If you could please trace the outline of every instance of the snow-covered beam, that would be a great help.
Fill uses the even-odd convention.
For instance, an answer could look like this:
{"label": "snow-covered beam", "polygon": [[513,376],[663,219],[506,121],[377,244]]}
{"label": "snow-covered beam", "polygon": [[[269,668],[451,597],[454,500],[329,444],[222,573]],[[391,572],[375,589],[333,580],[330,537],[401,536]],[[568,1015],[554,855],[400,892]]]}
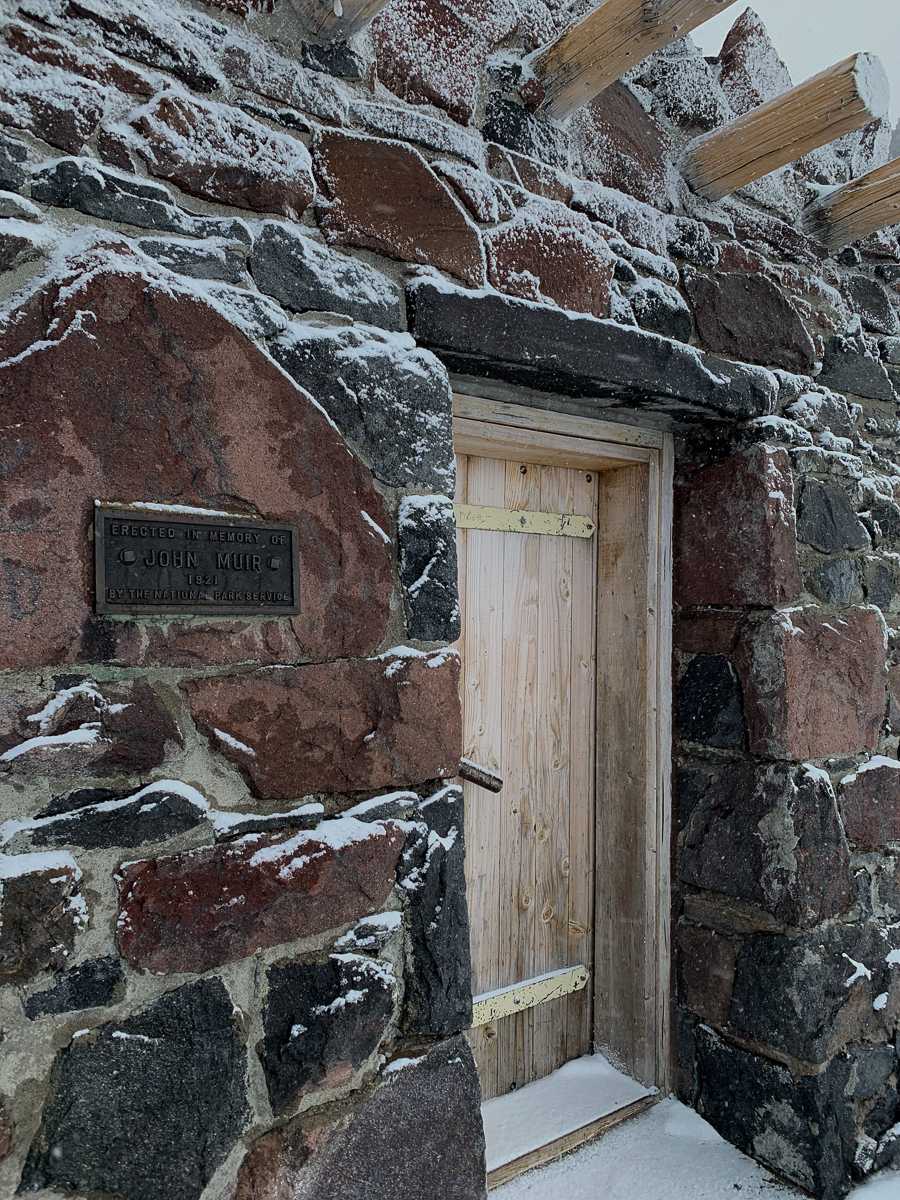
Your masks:
{"label": "snow-covered beam", "polygon": [[807,232],[835,252],[844,246],[862,239],[883,228],[900,223],[900,157],[825,195],[806,210],[803,220]]}
{"label": "snow-covered beam", "polygon": [[529,73],[526,89],[530,100],[552,117],[559,118],[586,104],[630,69],[656,51],[683,36],[733,4],[737,0],[602,0],[598,6],[566,30],[551,44],[537,51],[528,61]]}
{"label": "snow-covered beam", "polygon": [[710,200],[719,199],[847,133],[857,130],[888,113],[890,93],[888,78],[878,57],[870,54],[857,54],[844,60],[723,127],[698,138],[688,146],[682,160],[683,174],[694,191]]}
{"label": "snow-covered beam", "polygon": [[366,27],[386,4],[388,0],[288,0],[289,6],[306,35],[315,41],[326,42],[344,40]]}

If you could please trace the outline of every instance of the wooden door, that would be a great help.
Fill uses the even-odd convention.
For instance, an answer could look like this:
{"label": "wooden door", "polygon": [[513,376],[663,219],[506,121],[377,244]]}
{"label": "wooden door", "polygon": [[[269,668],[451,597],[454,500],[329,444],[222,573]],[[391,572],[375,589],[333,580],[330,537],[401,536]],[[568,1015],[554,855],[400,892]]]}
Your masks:
{"label": "wooden door", "polygon": [[[505,785],[498,796],[466,783],[467,888],[470,912],[474,994],[483,993],[579,963],[592,968],[594,892],[594,848],[597,538],[470,529],[458,531],[462,627],[464,755],[502,775]],[[577,993],[504,1018],[470,1032],[485,1099],[511,1091],[592,1050],[592,986]],[[458,459],[457,501],[462,504],[597,518],[598,480],[597,472],[462,455]]]}

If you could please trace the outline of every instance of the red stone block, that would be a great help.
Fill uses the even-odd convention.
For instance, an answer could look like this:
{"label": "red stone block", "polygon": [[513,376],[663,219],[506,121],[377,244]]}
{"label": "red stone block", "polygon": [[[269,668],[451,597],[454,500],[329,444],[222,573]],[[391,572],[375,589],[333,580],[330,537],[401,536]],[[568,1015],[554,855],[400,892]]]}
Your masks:
{"label": "red stone block", "polygon": [[463,124],[468,124],[473,116],[485,62],[492,48],[512,31],[518,18],[518,7],[510,0],[394,0],[379,15],[372,26],[378,75],[382,82],[397,95],[411,102],[434,104]]}
{"label": "red stone block", "polygon": [[900,764],[897,760],[875,757],[841,780],[839,797],[841,811],[848,839],[860,850],[881,850],[890,843],[900,842]]}
{"label": "red stone block", "polygon": [[272,129],[236,108],[174,93],[164,93],[131,120],[131,141],[153,175],[172,181],[190,193],[221,204],[229,204],[258,211],[275,212],[295,219],[300,217],[313,198],[315,190],[307,148],[299,139]]}
{"label": "red stone block", "polygon": [[[184,684],[193,717],[217,749],[242,770],[256,795],[268,800],[286,800],[319,791],[353,792],[391,786],[407,786],[456,775],[461,749],[460,706],[458,696],[459,657],[443,651],[421,656],[384,655],[378,658],[334,662],[194,680]],[[242,749],[216,736],[216,728],[242,745]]]}
{"label": "red stone block", "polygon": [[361,246],[396,259],[435,266],[476,287],[484,283],[484,258],[478,232],[450,190],[440,181],[417,151],[398,142],[329,130],[319,133],[313,148],[316,176],[330,203],[321,210],[320,223],[329,243]]}
{"label": "red stone block", "polygon": [[105,115],[107,89],[77,75],[63,74],[53,67],[4,49],[0,53],[0,73],[3,77],[3,86],[0,92],[0,124],[26,130],[67,153],[77,154]]}
{"label": "red stone block", "polygon": [[[301,613],[278,622],[289,659],[371,653],[383,640],[389,616],[393,575],[390,548],[361,514],[387,530],[391,520],[369,470],[352,454],[321,408],[221,313],[173,283],[171,274],[158,284],[146,264],[131,274],[129,254],[100,249],[70,263],[68,275],[44,287],[16,311],[0,334],[0,358],[23,355],[0,384],[4,414],[10,426],[12,463],[2,504],[4,588],[0,590],[0,666],[17,667],[115,658],[126,627],[94,616],[90,530],[95,499],[168,501],[248,513],[298,525]],[[260,634],[218,643],[218,661],[245,662]],[[147,657],[164,662],[168,626],[146,633]],[[183,663],[185,633],[180,622],[173,623],[174,660]],[[42,342],[40,353],[27,353],[33,342]]]}
{"label": "red stone block", "polygon": [[675,597],[678,604],[738,606],[777,605],[792,601],[801,591],[794,507],[794,483],[786,450],[756,447],[691,473],[676,487]]}
{"label": "red stone block", "polygon": [[112,56],[94,48],[89,52],[63,39],[19,22],[12,22],[4,32],[5,40],[11,48],[36,62],[60,68],[102,85],[107,85],[138,96],[153,95],[154,86],[151,80],[145,75]]}
{"label": "red stone block", "polygon": [[379,910],[388,899],[405,833],[394,824],[379,822],[367,824],[348,818],[322,822],[315,830],[288,836],[250,834],[233,843],[125,865],[119,883],[118,946],[123,957],[134,966],[157,973],[202,972],[269,947],[319,934]]}
{"label": "red stone block", "polygon": [[772,614],[745,627],[735,661],[742,682],[751,753],[777,758],[804,761],[875,750],[886,710],[885,636],[883,619],[876,609],[847,609],[839,617],[810,608]]}
{"label": "red stone block", "polygon": [[490,281],[500,290],[515,296],[536,301],[551,300],[563,308],[602,317],[608,316],[610,288],[615,261],[604,239],[597,235],[588,219],[558,204],[547,202],[526,206],[510,221],[485,235]]}
{"label": "red stone block", "polygon": [[602,92],[589,104],[578,110],[573,125],[574,139],[586,178],[606,186],[619,189],[656,207],[668,208],[667,196],[670,189],[666,160],[669,149],[668,141],[662,129],[624,84],[616,82]]}

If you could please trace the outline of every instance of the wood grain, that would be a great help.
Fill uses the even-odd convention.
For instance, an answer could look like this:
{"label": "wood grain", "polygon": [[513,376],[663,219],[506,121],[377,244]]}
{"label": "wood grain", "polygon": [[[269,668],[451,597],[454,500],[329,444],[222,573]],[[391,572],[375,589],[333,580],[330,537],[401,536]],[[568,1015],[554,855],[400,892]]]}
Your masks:
{"label": "wood grain", "polygon": [[550,45],[538,51],[529,62],[542,96],[539,106],[551,117],[562,118],[575,109],[586,104],[635,65],[729,7],[736,0],[655,0],[651,8],[645,0],[603,0],[591,12],[567,29]]}
{"label": "wood grain", "polygon": [[886,115],[890,92],[886,73],[875,55],[857,54],[845,59],[790,90],[716,130],[697,138],[685,150],[680,167],[687,181],[697,193],[712,201],[727,195],[847,133],[855,131]]}
{"label": "wood grain", "polygon": [[876,169],[829,193],[805,210],[802,223],[807,233],[821,242],[832,252],[900,222],[900,157]]}

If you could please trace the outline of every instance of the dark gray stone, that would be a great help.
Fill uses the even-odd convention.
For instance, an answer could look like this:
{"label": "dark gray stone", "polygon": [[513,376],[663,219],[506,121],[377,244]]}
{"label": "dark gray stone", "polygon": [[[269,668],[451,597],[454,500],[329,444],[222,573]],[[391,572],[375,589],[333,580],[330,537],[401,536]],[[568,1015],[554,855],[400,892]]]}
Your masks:
{"label": "dark gray stone", "polygon": [[720,252],[707,227],[702,222],[689,217],[670,217],[667,226],[667,242],[670,255],[684,260],[695,266],[703,268],[713,268],[718,265]]}
{"label": "dark gray stone", "polygon": [[0,272],[10,271],[31,262],[38,260],[46,255],[53,244],[53,239],[41,225],[25,225],[19,221],[8,223],[0,220]]}
{"label": "dark gray stone", "polygon": [[821,561],[807,575],[808,586],[813,595],[827,604],[846,606],[860,603],[865,597],[860,576],[860,565],[857,559],[838,558]]}
{"label": "dark gray stone", "polygon": [[117,958],[110,956],[86,961],[65,972],[52,987],[27,997],[23,1006],[26,1016],[32,1020],[47,1015],[105,1006],[120,998],[122,991],[123,973],[121,964]]}
{"label": "dark gray stone", "polygon": [[872,332],[889,336],[897,335],[900,330],[900,321],[884,287],[879,283],[862,274],[853,274],[846,280],[845,287],[851,301],[861,317],[864,327]]}
{"label": "dark gray stone", "polygon": [[846,492],[838,485],[808,477],[803,482],[798,506],[797,525],[797,539],[825,553],[835,553],[847,550],[859,550],[869,546],[869,537],[864,525],[851,504]]}
{"label": "dark gray stone", "polygon": [[25,1193],[46,1189],[109,1194],[133,1200],[196,1200],[241,1133],[249,1113],[245,1092],[246,1053],[236,1033],[232,1003],[220,979],[203,979],[166,994],[143,1011],[123,1021],[105,1024],[75,1039],[57,1057],[41,1125],[30,1149],[18,1191]]}
{"label": "dark gray stone", "polygon": [[[37,820],[42,822],[29,830],[31,843],[36,846],[76,845],[87,850],[117,846],[133,847],[149,841],[160,841],[192,829],[205,819],[205,810],[200,804],[173,790],[150,785],[136,793],[125,794],[110,792],[105,798],[60,812],[56,803],[38,813]],[[92,796],[95,790],[87,790],[87,795]],[[69,796],[69,803],[74,804],[74,798]],[[83,797],[85,792],[75,794]]]}
{"label": "dark gray stone", "polygon": [[457,583],[456,525],[452,500],[444,496],[415,496],[405,498],[400,505],[398,516],[399,565],[406,606],[408,634],[415,640],[455,643],[460,634],[460,613]]}
{"label": "dark gray stone", "polygon": [[426,829],[405,851],[403,890],[409,910],[411,954],[406,982],[404,1027],[413,1034],[442,1035],[463,1031],[471,1024],[471,964],[464,868],[464,826],[462,789],[448,785],[422,804],[420,814]]}
{"label": "dark gray stone", "polygon": [[0,190],[17,191],[23,187],[29,175],[27,146],[16,139],[9,136],[4,132],[0,130]]}
{"label": "dark gray stone", "polygon": [[698,1024],[693,1030],[696,1080],[693,1101],[698,1111],[729,1141],[791,1181],[824,1200],[839,1200],[849,1190],[856,1139],[844,1092],[848,1074],[846,1061],[839,1059],[821,1075],[795,1077],[787,1068],[728,1043],[707,1027]]}
{"label": "dark gray stone", "polygon": [[863,574],[866,600],[885,611],[893,608],[900,593],[900,571],[896,563],[874,557],[866,557]]}
{"label": "dark gray stone", "polygon": [[663,336],[686,342],[690,341],[693,329],[693,323],[689,307],[679,292],[674,288],[660,281],[643,280],[627,290],[627,297],[640,326]]}
{"label": "dark gray stone", "polygon": [[893,401],[894,391],[884,365],[867,351],[860,339],[833,337],[826,344],[823,369],[818,381],[836,391],[871,399]]}
{"label": "dark gray stone", "polygon": [[751,1040],[810,1063],[824,1063],[848,1041],[870,1035],[880,1018],[871,1005],[876,996],[890,991],[890,966],[884,961],[892,945],[879,922],[860,925],[831,924],[798,936],[761,934],[747,940],[738,954],[728,1028],[743,1039]]}
{"label": "dark gray stone", "polygon": [[728,659],[718,655],[698,655],[692,659],[679,680],[675,698],[675,711],[677,731],[680,738],[718,748],[744,749],[746,738],[742,692],[736,671]]}
{"label": "dark gray stone", "polygon": [[774,412],[779,388],[774,374],[761,368],[722,360],[652,333],[487,292],[469,292],[423,279],[414,282],[407,291],[411,325],[417,340],[433,348],[451,370],[503,380],[569,396],[597,398],[611,397],[691,418],[722,417],[732,420],[748,420]]}
{"label": "dark gray stone", "polygon": [[873,539],[876,545],[884,544],[895,551],[900,545],[900,507],[893,501],[882,495],[874,495],[871,500],[869,506],[869,516],[872,523],[872,531],[875,535]]}
{"label": "dark gray stone", "polygon": [[558,123],[535,115],[521,105],[494,92],[488,99],[482,133],[485,140],[495,142],[513,151],[527,155],[547,164],[564,170],[568,168],[568,136]]}
{"label": "dark gray stone", "polygon": [[63,158],[36,172],[32,184],[32,195],[35,200],[58,207],[73,208],[90,216],[117,223],[198,237],[220,237],[249,244],[250,235],[246,225],[238,220],[194,216],[177,208],[170,192],[162,185],[135,178],[103,166],[93,159],[79,158]]}
{"label": "dark gray stone", "polygon": [[345,41],[326,44],[303,43],[300,52],[300,64],[310,69],[321,71],[329,75],[350,80],[362,80],[366,78],[367,65],[365,59]]}
{"label": "dark gray stone", "polygon": [[336,312],[390,330],[400,329],[402,322],[401,300],[398,287],[383,274],[355,259],[343,256],[280,222],[267,221],[255,242],[250,260],[250,269],[258,288],[295,312],[324,311]]}
{"label": "dark gray stone", "polygon": [[400,1046],[394,1069],[389,1065],[380,1084],[354,1105],[331,1106],[289,1121],[259,1138],[249,1149],[238,1177],[234,1200],[335,1200],[486,1200],[484,1135],[480,1112],[480,1088],[472,1054],[463,1036],[429,1046]]}
{"label": "dark gray stone", "polygon": [[678,855],[678,875],[683,883],[748,903],[788,925],[807,926],[845,912],[852,901],[848,847],[833,791],[824,774],[784,764],[768,764],[740,760],[721,762],[690,762],[680,765],[677,777],[678,812],[684,828]]}
{"label": "dark gray stone", "polygon": [[393,974],[387,964],[358,955],[342,954],[320,962],[294,962],[275,965],[268,972],[269,990],[264,1016],[264,1037],[256,1048],[262,1064],[272,1109],[279,1115],[297,1103],[309,1090],[339,1087],[375,1052],[386,1032],[393,1010]]}
{"label": "dark gray stone", "polygon": [[292,378],[324,408],[353,447],[371,467],[378,479],[392,487],[417,486],[452,495],[455,489],[455,470],[452,446],[452,397],[445,370],[431,354],[416,348],[411,338],[386,335],[370,328],[302,324],[289,329],[271,347],[271,353]]}
{"label": "dark gray stone", "polygon": [[209,238],[194,242],[184,242],[167,239],[144,238],[138,243],[142,251],[165,267],[177,273],[195,278],[221,280],[233,284],[240,283],[246,270],[246,252],[237,245],[218,238]]}

